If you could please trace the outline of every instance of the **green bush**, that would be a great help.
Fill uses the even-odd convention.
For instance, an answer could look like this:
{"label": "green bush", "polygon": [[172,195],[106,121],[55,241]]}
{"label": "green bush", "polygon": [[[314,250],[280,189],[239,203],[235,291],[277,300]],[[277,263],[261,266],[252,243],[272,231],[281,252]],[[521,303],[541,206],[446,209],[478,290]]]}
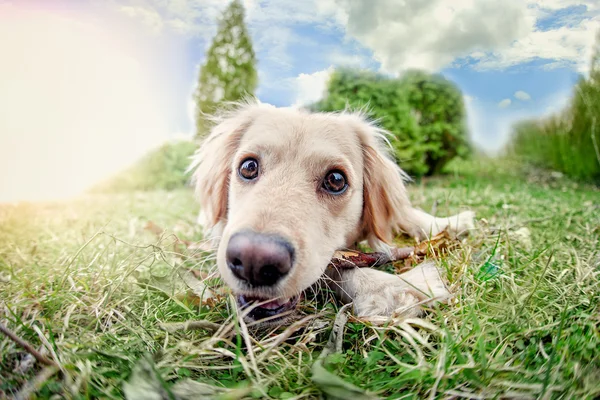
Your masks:
{"label": "green bush", "polygon": [[339,111],[347,108],[356,109],[366,108],[372,118],[378,120],[382,127],[392,133],[391,143],[400,166],[410,174],[418,176],[439,173],[448,162],[457,156],[465,156],[469,151],[462,94],[456,86],[441,76],[428,74],[418,71],[407,72],[401,79],[392,79],[371,72],[342,69],[333,73],[328,84],[327,93],[323,100],[315,104],[311,108],[318,111]]}
{"label": "green bush", "polygon": [[138,162],[128,169],[120,173],[106,181],[101,183],[92,189],[93,192],[144,191],[151,190],[169,190],[185,186],[190,180],[190,175],[186,174],[186,170],[190,164],[190,159],[198,145],[191,141],[178,141],[164,144],[159,148],[145,156]]}
{"label": "green bush", "polygon": [[[549,117],[538,120],[522,121],[513,127],[512,137],[508,147],[508,153],[540,166],[560,171],[575,179],[600,183],[600,48],[592,59],[592,64],[589,77],[580,79],[575,88],[573,97],[569,105],[562,111]],[[598,44],[600,47],[600,36]]]}

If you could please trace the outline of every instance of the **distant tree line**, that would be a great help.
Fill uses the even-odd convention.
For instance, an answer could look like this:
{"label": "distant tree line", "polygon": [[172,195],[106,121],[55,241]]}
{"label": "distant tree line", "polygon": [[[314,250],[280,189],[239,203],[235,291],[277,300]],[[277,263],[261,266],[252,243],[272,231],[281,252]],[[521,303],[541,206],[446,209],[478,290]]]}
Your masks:
{"label": "distant tree line", "polygon": [[508,153],[543,167],[562,172],[574,178],[600,184],[600,31],[597,38],[590,65],[589,75],[585,77],[581,76],[574,89],[571,101],[564,109],[550,116],[543,118],[522,121],[514,125],[511,140],[507,148]]}

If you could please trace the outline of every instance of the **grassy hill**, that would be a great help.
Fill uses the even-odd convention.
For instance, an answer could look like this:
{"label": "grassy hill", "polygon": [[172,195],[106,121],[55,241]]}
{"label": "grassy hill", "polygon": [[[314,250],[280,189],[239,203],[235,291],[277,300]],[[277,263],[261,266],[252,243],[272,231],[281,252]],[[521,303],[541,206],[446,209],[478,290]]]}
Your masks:
{"label": "grassy hill", "polygon": [[[202,238],[194,222],[198,210],[189,189],[106,194],[94,193],[68,202],[0,206],[0,322],[60,366],[62,373],[32,362],[28,353],[0,334],[0,397],[13,394],[29,383],[40,398],[122,398],[124,382],[138,378],[133,387],[140,389],[139,374],[131,372],[147,353],[155,356],[145,372],[154,378],[145,381],[165,393],[176,383],[188,379],[204,383],[205,398],[317,398],[334,384],[333,379],[312,379],[325,372],[312,368],[328,339],[339,303],[308,298],[301,308],[308,319],[288,329],[249,336],[236,319],[232,300],[209,272],[214,271],[214,256],[176,244],[176,238],[195,241]],[[566,179],[504,163],[483,160],[454,165],[449,176],[427,179],[410,187],[412,201],[425,210],[448,215],[466,207],[477,211],[477,228],[463,244],[438,261],[446,271],[455,295],[449,304],[430,310],[424,318],[386,326],[374,326],[349,317],[341,351],[326,358],[325,370],[377,396],[396,398],[564,398],[591,399],[600,397],[600,274],[600,191]],[[199,295],[181,292],[181,283],[174,271],[178,265],[195,271],[214,295],[202,300]],[[165,330],[162,324],[193,320],[209,321],[222,329]]]}

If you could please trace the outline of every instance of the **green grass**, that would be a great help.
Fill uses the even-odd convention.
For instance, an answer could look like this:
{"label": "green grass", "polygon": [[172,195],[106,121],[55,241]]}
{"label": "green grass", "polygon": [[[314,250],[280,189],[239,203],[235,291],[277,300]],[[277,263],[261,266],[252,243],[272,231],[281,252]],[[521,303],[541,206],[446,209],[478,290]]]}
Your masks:
{"label": "green grass", "polygon": [[[177,264],[200,270],[214,270],[212,256],[174,251],[174,236],[197,241],[202,236],[193,223],[198,211],[190,191],[183,190],[90,196],[63,203],[7,205],[0,207],[0,321],[60,365],[63,371],[43,381],[36,387],[39,398],[123,398],[123,383],[131,379],[134,366],[149,353],[165,387],[188,378],[216,387],[252,389],[226,392],[230,399],[245,395],[256,398],[320,398],[323,389],[311,379],[311,368],[326,344],[339,305],[325,297],[305,302],[301,310],[306,316],[318,315],[285,340],[291,329],[247,335],[227,294],[201,304],[196,296],[180,296],[169,289]],[[382,398],[540,398],[591,399],[600,397],[600,191],[567,180],[489,160],[475,163],[455,163],[448,176],[429,179],[410,187],[413,203],[437,214],[451,214],[466,206],[478,212],[477,230],[458,249],[439,261],[449,277],[455,296],[450,303],[430,310],[423,319],[392,326],[374,326],[349,318],[341,351],[324,359],[326,370]],[[41,366],[25,367],[26,352],[0,335],[0,392],[11,396],[40,372]],[[205,330],[165,332],[159,324],[199,319],[225,325],[229,328],[215,334]],[[167,230],[159,237],[144,228],[148,220]],[[206,283],[212,290],[220,291],[218,282],[208,276]]]}
{"label": "green grass", "polygon": [[539,121],[526,121],[519,124],[514,128],[511,142],[508,151],[512,156],[518,157],[535,165],[561,172],[575,179],[582,181],[600,183],[600,123],[587,120],[588,114],[585,110],[578,113],[573,109],[568,109],[557,115],[551,116]]}
{"label": "green grass", "polygon": [[190,181],[190,175],[185,172],[190,164],[191,157],[197,148],[197,144],[190,140],[180,140],[169,142],[147,154],[126,170],[120,172],[92,188],[91,193],[117,193],[127,191],[171,190],[183,187]]}

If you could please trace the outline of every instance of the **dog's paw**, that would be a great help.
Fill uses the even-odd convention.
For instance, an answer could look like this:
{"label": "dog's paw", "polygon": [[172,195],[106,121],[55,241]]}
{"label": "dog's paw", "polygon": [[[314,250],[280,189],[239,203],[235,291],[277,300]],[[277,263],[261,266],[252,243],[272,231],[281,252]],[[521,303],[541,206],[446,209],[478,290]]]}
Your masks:
{"label": "dog's paw", "polygon": [[463,212],[448,218],[448,224],[447,229],[450,234],[454,236],[459,236],[468,235],[469,231],[474,229],[475,212],[471,211],[465,211]]}
{"label": "dog's paw", "polygon": [[422,310],[421,305],[445,301],[451,296],[437,267],[432,262],[426,262],[400,275],[394,275],[370,269],[359,271],[364,273],[357,274],[355,279],[361,279],[357,283],[358,291],[354,297],[354,311],[357,317],[394,316],[401,316],[406,318],[418,316]]}
{"label": "dog's paw", "polygon": [[420,301],[417,295],[414,291],[403,286],[390,286],[381,288],[377,292],[359,294],[354,300],[354,312],[356,316],[360,318],[379,317],[389,317],[393,315],[401,315],[408,318],[418,316],[421,311],[419,305]]}

